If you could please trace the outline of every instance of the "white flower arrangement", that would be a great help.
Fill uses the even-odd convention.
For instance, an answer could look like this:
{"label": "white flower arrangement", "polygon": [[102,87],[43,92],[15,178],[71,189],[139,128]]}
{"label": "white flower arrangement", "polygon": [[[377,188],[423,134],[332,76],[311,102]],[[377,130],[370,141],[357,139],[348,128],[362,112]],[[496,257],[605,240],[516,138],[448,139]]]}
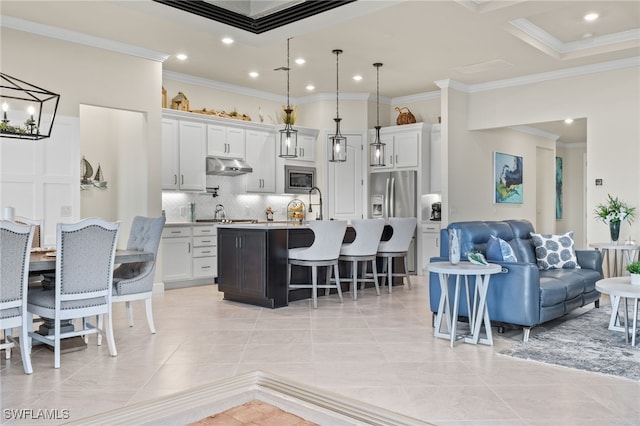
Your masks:
{"label": "white flower arrangement", "polygon": [[635,212],[635,207],[629,207],[626,203],[621,201],[617,197],[613,198],[609,193],[607,202],[598,204],[594,212],[596,219],[606,224],[627,221],[631,223],[633,220]]}

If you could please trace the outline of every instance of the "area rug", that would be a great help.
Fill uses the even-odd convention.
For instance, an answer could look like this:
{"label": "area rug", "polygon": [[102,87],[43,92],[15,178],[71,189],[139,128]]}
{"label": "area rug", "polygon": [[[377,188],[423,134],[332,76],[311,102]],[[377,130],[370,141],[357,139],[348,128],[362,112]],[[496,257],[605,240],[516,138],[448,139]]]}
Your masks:
{"label": "area rug", "polygon": [[519,342],[511,348],[499,352],[504,355],[598,373],[620,377],[640,382],[640,339],[636,337],[637,345],[633,347],[625,341],[624,333],[607,330],[611,313],[611,307],[607,300],[599,308],[594,308],[577,317],[565,319],[533,329],[528,342]]}

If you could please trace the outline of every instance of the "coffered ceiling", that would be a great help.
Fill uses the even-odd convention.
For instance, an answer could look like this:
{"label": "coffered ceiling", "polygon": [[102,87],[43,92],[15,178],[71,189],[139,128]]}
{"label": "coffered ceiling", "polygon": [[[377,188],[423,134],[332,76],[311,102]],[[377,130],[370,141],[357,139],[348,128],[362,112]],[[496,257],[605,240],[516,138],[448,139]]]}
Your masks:
{"label": "coffered ceiling", "polygon": [[[345,51],[340,57],[340,92],[376,93],[374,61],[384,63],[380,71],[380,95],[387,98],[404,97],[438,90],[435,80],[451,79],[473,87],[536,75],[549,77],[572,70],[592,67],[627,66],[640,60],[640,1],[605,1],[411,0],[364,0],[340,2],[339,6],[258,34],[168,5],[166,1],[140,0],[43,1],[1,0],[2,26],[11,26],[26,21],[120,42],[169,55],[162,67],[165,71],[194,76],[271,95],[283,95],[286,89],[285,74],[273,70],[286,65],[286,39],[291,37],[291,97],[336,93],[335,48]],[[233,12],[253,20],[323,2],[287,1],[207,1],[183,3],[223,6]],[[588,23],[582,18],[589,12],[599,13],[599,19]],[[224,36],[236,40],[230,46],[221,42]],[[179,52],[189,56],[184,62],[175,58]],[[293,64],[296,58],[305,58],[304,65]],[[352,80],[353,75],[362,75],[362,81]],[[252,70],[260,75],[254,78],[248,75]],[[310,92],[306,88],[309,84],[316,88]]]}

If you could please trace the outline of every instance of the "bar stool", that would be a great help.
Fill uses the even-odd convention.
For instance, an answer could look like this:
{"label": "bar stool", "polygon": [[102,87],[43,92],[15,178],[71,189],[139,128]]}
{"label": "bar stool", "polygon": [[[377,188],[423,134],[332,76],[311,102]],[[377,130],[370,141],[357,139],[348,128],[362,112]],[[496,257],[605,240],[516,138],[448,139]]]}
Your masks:
{"label": "bar stool", "polygon": [[[343,239],[345,234],[347,221],[311,221],[308,226],[313,232],[315,237],[311,246],[299,248],[289,249],[288,254],[287,283],[289,289],[312,288],[313,307],[317,309],[317,288],[323,288],[327,289],[336,288],[341,302],[343,302],[338,269],[338,260]],[[312,282],[309,284],[291,284],[291,265],[308,266],[312,267]],[[318,285],[317,278],[317,270],[318,266],[328,266],[327,279],[324,285]],[[330,279],[331,272],[330,267],[334,266],[335,282]]]}
{"label": "bar stool", "polygon": [[[380,295],[376,262],[376,255],[385,224],[383,219],[351,219],[351,226],[356,230],[356,236],[354,242],[342,245],[340,252],[339,260],[344,261],[350,261],[352,265],[352,278],[343,280],[351,282],[352,294],[353,300],[357,300],[357,285],[360,281],[363,290],[366,282],[374,282],[377,295]],[[366,269],[368,261],[371,261],[373,274],[373,278],[367,278]],[[358,280],[358,262],[362,262],[363,272]]]}
{"label": "bar stool", "polygon": [[[383,258],[382,270],[386,275],[388,288],[388,292],[392,294],[392,277],[397,276],[401,276],[406,277],[409,290],[411,287],[411,283],[408,271],[408,263],[407,261],[408,251],[417,223],[416,217],[402,218],[393,217],[388,219],[388,224],[392,227],[393,233],[390,239],[386,241],[381,241],[378,247],[377,256]],[[403,257],[404,265],[404,273],[393,273],[393,259],[397,257]],[[385,277],[383,274],[382,281],[384,286]]]}

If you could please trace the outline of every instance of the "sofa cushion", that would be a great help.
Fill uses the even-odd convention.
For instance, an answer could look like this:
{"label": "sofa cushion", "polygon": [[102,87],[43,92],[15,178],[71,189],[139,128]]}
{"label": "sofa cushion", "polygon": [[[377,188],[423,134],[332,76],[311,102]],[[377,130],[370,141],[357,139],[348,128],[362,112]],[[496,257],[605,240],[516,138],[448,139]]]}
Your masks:
{"label": "sofa cushion", "polygon": [[577,262],[573,238],[573,230],[564,234],[558,235],[530,233],[535,247],[536,258],[538,266],[541,270],[545,270],[557,268],[572,269],[579,269],[580,267]]}
{"label": "sofa cushion", "polygon": [[550,269],[541,271],[540,274],[541,280],[544,278],[552,278],[561,281],[565,287],[565,299],[567,300],[572,299],[580,295],[584,292],[586,282],[585,277],[579,273],[582,270],[562,269]]}
{"label": "sofa cushion", "polygon": [[509,243],[502,239],[491,235],[489,240],[487,243],[487,249],[486,253],[488,261],[507,262],[517,262],[518,260],[513,249]]}

